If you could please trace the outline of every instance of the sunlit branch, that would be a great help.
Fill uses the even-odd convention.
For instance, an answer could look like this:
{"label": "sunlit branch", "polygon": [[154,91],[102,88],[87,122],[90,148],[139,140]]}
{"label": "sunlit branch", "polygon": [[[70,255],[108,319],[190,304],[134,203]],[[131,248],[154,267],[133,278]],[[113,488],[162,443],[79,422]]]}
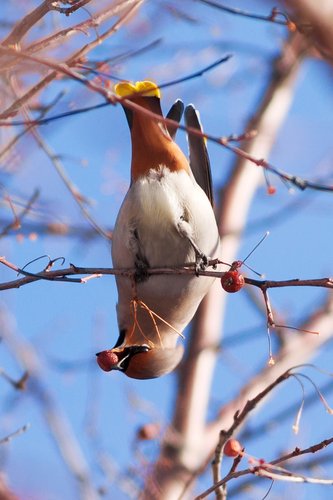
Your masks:
{"label": "sunlit branch", "polygon": [[[268,171],[276,175],[283,181],[301,190],[309,189],[333,192],[333,185],[325,185],[296,176],[277,168],[264,159],[255,158],[252,154],[230,143],[234,141],[233,136],[225,137],[218,137],[199,131],[194,128],[184,126],[173,120],[166,118],[162,118],[149,110],[144,108],[127,98],[118,97],[107,89],[96,84],[92,81],[88,80],[79,73],[68,66],[64,64],[55,63],[11,49],[0,48],[0,50],[20,58],[31,60],[47,66],[59,72],[71,77],[91,90],[96,92],[103,96],[107,102],[96,106],[101,107],[111,104],[121,103],[127,108],[134,110],[150,117],[156,120],[162,121],[167,125],[179,128],[189,134],[197,135],[222,146],[235,154]],[[41,124],[49,122],[53,117],[40,122],[29,121],[25,122],[4,122],[0,121],[0,126],[9,126],[15,124],[19,125],[26,124]],[[194,74],[195,77],[225,61],[227,58],[223,58],[204,69]],[[64,113],[54,118],[69,116],[69,114],[76,114],[80,110],[76,110],[76,112]],[[189,79],[194,76],[189,75],[184,79]],[[172,83],[177,83],[181,80],[176,80]]]}
{"label": "sunlit branch", "polygon": [[[22,275],[29,279],[20,279],[10,282],[0,284],[0,290],[12,288],[18,288],[23,285],[39,280],[55,281],[60,280],[64,282],[69,280],[66,277],[74,275],[85,275],[96,274],[100,276],[109,275],[116,275],[130,278],[134,276],[137,271],[135,268],[118,269],[114,268],[92,267],[80,267],[73,264],[67,268],[50,271],[44,271],[37,273],[31,273],[22,269],[6,260],[5,257],[0,257],[0,263]],[[274,288],[301,286],[319,287],[333,289],[333,279],[328,277],[313,279],[292,279],[275,281],[271,280],[255,280],[244,277],[246,284],[255,286],[263,290]],[[203,270],[196,270],[196,264],[194,262],[178,267],[169,267],[147,268],[147,273],[149,276],[158,275],[196,275],[217,278],[222,278],[226,272]],[[221,262],[217,258],[208,262],[208,267],[214,267]],[[76,279],[75,282],[80,282],[80,279]]]}
{"label": "sunlit branch", "polygon": [[201,3],[205,4],[217,9],[231,14],[240,16],[261,21],[264,21],[285,26],[289,28],[291,32],[297,30],[297,25],[293,22],[285,12],[280,11],[274,7],[269,15],[264,15],[252,13],[241,9],[227,6],[221,4],[215,1],[211,0],[196,0]]}
{"label": "sunlit branch", "polygon": [[[74,64],[109,37],[117,32],[120,28],[140,6],[144,0],[124,0],[110,10],[108,9],[104,16],[100,15],[102,19],[106,18],[111,15],[109,14],[116,15],[120,9],[121,14],[115,23],[109,28],[95,39],[82,47],[68,58],[66,61],[59,64],[58,70],[52,71],[45,77],[32,87],[21,97],[9,106],[1,115],[2,118],[15,115],[21,108],[21,107],[50,83],[59,75],[58,71],[61,66],[68,67]],[[11,55],[19,54],[19,52],[13,49],[6,47],[1,47],[3,54],[9,54],[8,50],[14,50]],[[13,61],[16,62],[16,58],[14,57]],[[38,60],[41,64],[42,59]],[[60,71],[61,75],[64,71]],[[91,19],[89,22],[92,23]]]}
{"label": "sunlit branch", "polygon": [[2,445],[8,443],[13,439],[22,434],[28,431],[30,424],[26,424],[24,425],[15,431],[0,439],[0,445]]}
{"label": "sunlit branch", "polygon": [[36,190],[26,204],[19,214],[14,214],[14,218],[12,222],[8,223],[0,232],[0,238],[4,237],[5,236],[9,233],[14,230],[18,230],[21,226],[22,221],[26,215],[30,212],[34,204],[38,198],[39,196],[39,192],[40,191]]}

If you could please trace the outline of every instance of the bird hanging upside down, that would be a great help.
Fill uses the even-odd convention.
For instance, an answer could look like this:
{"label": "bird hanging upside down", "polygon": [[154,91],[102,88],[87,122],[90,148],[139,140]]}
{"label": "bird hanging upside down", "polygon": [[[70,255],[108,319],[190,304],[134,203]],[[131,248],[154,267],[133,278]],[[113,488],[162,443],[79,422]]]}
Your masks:
{"label": "bird hanging upside down", "polygon": [[[116,276],[118,295],[117,313],[119,329],[119,338],[114,348],[97,354],[97,360],[101,368],[106,371],[115,369],[123,371],[129,377],[140,379],[155,378],[170,372],[177,366],[183,356],[184,348],[178,341],[213,282],[212,278],[193,274],[149,275],[147,269],[157,267],[180,267],[193,262],[197,267],[204,269],[208,258],[215,258],[219,249],[219,236],[212,205],[212,191],[210,167],[204,137],[188,134],[190,163],[174,140],[177,127],[167,127],[162,121],[123,105],[130,129],[132,146],[131,184],[120,209],[113,232],[112,247],[113,267],[136,269],[135,277]],[[144,81],[134,84],[126,82],[115,85],[115,93],[162,117],[159,88],[153,82]],[[198,114],[190,104],[185,110],[186,126],[201,130]],[[183,112],[183,103],[177,100],[166,117],[180,122]]]}

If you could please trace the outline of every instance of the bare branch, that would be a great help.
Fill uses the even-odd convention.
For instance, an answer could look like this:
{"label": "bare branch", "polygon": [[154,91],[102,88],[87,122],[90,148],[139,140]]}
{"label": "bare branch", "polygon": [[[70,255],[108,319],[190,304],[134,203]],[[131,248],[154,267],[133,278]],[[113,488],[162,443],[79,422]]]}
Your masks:
{"label": "bare branch", "polygon": [[302,326],[304,329],[321,331],[319,336],[312,336],[296,335],[289,337],[276,357],[276,361],[275,365],[266,367],[260,372],[245,386],[234,400],[221,409],[215,422],[210,424],[206,436],[205,444],[211,443],[212,449],[215,449],[214,443],[217,434],[221,429],[233,424],[235,412],[239,411],[246,403],[247,400],[254,397],[266,387],[267,383],[272,384],[286,371],[290,370],[291,366],[301,365],[307,362],[311,357],[315,351],[332,338],[333,297],[331,295],[320,310],[316,311]]}
{"label": "bare branch", "polygon": [[25,425],[21,427],[15,431],[11,433],[3,438],[0,439],[0,445],[5,444],[11,441],[11,440],[24,433],[28,430],[30,426],[29,424],[25,424]]}
{"label": "bare branch", "polygon": [[[57,69],[50,73],[27,91],[23,96],[18,99],[12,104],[1,114],[1,118],[6,118],[15,115],[25,103],[27,103],[32,97],[38,93],[57,77],[58,72],[67,74],[72,77],[74,73],[70,74],[66,70],[70,66],[74,64],[103,41],[118,31],[121,26],[125,23],[140,6],[144,0],[124,0],[120,5],[124,10],[129,3],[129,7],[125,11],[113,25],[92,42],[88,43],[77,51],[63,63],[64,66],[60,70],[60,65],[52,65],[52,63],[48,64],[48,67],[53,67]],[[19,54],[13,50],[12,55],[19,57]],[[41,59],[38,60],[30,58],[30,59],[41,63]],[[29,54],[25,54],[25,58],[29,58]],[[6,52],[3,47],[0,51]],[[83,79],[77,74],[79,80]],[[114,15],[115,11],[113,9],[112,14]]]}
{"label": "bare branch", "polygon": [[[132,279],[136,272],[136,268],[126,268],[122,269],[112,268],[90,267],[80,267],[73,264],[67,268],[52,270],[48,269],[37,273],[31,273],[10,262],[3,255],[0,259],[0,263],[11,269],[19,274],[25,275],[25,278],[5,283],[0,283],[0,290],[15,288],[40,280],[70,282],[84,283],[87,279],[69,279],[68,276],[75,275],[96,275],[100,276],[109,275],[120,275]],[[147,269],[148,276],[159,275],[195,275],[216,278],[222,278],[226,272],[211,271],[207,270],[196,270],[196,264],[193,262],[180,267],[152,267]],[[260,281],[244,278],[248,284],[253,284],[252,281],[255,281],[255,285],[265,290],[271,287],[275,288],[291,286],[309,286],[333,289],[333,283],[332,278],[326,278],[303,280],[298,279],[282,281]],[[220,262],[217,258],[208,262],[208,267],[214,267]]]}
{"label": "bare branch", "polygon": [[[217,137],[200,131],[191,127],[184,126],[173,120],[166,118],[162,118],[158,115],[125,97],[119,97],[104,88],[85,78],[78,72],[70,69],[68,65],[56,63],[12,49],[0,48],[0,52],[18,56],[16,57],[34,61],[51,68],[74,79],[91,90],[96,92],[103,96],[107,102],[94,106],[95,109],[110,104],[120,103],[127,108],[132,109],[156,120],[162,121],[165,124],[185,131],[189,134],[200,136],[212,142],[216,143],[229,150],[238,156],[276,175],[283,181],[301,190],[310,189],[321,191],[333,192],[333,185],[325,185],[315,181],[311,181],[284,171],[274,166],[263,158],[260,159],[252,154],[250,148],[241,148],[230,144],[238,139],[253,137],[253,132],[256,128],[251,126],[249,131],[239,136]],[[93,108],[86,108],[86,109],[63,113],[61,115],[42,120],[19,122],[0,122],[0,126],[8,126],[25,124],[28,125],[48,123],[52,120],[79,113]],[[230,57],[226,57],[209,66],[203,70],[187,77],[170,82],[172,84],[195,77],[223,62]],[[288,65],[292,68],[294,64],[297,65],[297,62],[292,55],[291,61],[279,62],[281,69],[275,68],[278,78],[282,78],[286,69],[283,64]],[[301,36],[298,40],[299,50],[299,58],[303,57],[307,48],[304,45],[304,41]],[[0,117],[9,117],[7,110]],[[250,124],[251,125],[255,124],[255,117]],[[267,130],[262,129],[262,134],[267,133]],[[170,83],[163,85],[167,87]]]}
{"label": "bare branch", "polygon": [[[300,482],[316,484],[322,484],[329,485],[333,484],[333,479],[321,479],[308,477],[290,472],[285,469],[278,467],[275,469],[274,466],[301,455],[312,453],[315,453],[332,444],[333,438],[330,438],[302,450],[297,448],[292,452],[286,455],[280,457],[269,462],[262,461],[253,467],[237,471],[233,471],[229,473],[219,482],[206,490],[195,498],[195,500],[201,500],[205,498],[219,487],[226,484],[230,480],[246,475],[253,474],[263,477],[267,477],[276,480],[284,480],[292,482]],[[277,470],[279,473],[275,474],[274,470]]]}
{"label": "bare branch", "polygon": [[296,30],[297,26],[289,17],[287,13],[279,11],[277,8],[273,8],[269,15],[265,15],[257,14],[242,10],[242,9],[226,6],[212,0],[199,0],[199,2],[212,7],[218,10],[226,12],[230,14],[236,15],[249,18],[255,20],[264,21],[285,26],[292,32]]}
{"label": "bare branch", "polygon": [[81,498],[85,500],[97,500],[99,497],[91,481],[89,467],[82,451],[69,422],[56,402],[45,382],[45,371],[37,353],[32,344],[27,339],[23,340],[14,330],[12,325],[13,321],[3,307],[0,312],[0,320],[1,334],[3,340],[18,362],[29,374],[29,382],[26,389],[34,398],[39,407],[41,412],[58,448],[60,454],[69,471],[73,477],[78,482]]}
{"label": "bare branch", "polygon": [[321,0],[320,5],[312,0],[284,0],[284,3],[288,6],[293,9],[295,19],[308,23],[308,29],[304,32],[319,51],[321,55],[325,58],[332,64],[333,62],[333,26],[332,24],[333,8],[331,0]]}
{"label": "bare branch", "polygon": [[10,34],[3,40],[2,45],[6,46],[18,44],[21,40],[33,26],[39,22],[45,15],[53,9],[52,4],[54,3],[53,0],[44,0],[41,4],[28,14],[18,23],[14,27]]}
{"label": "bare branch", "polygon": [[28,201],[26,205],[21,211],[19,214],[14,214],[14,220],[5,226],[0,232],[0,238],[1,238],[7,235],[8,233],[21,227],[22,220],[23,220],[25,216],[29,213],[36,200],[37,200],[39,196],[39,192],[40,191],[36,190]]}
{"label": "bare branch", "polygon": [[[166,438],[159,458],[150,476],[147,481],[143,498],[151,498],[151,484],[160,486],[160,496],[179,498],[185,498],[184,493],[203,466],[212,457],[211,452],[215,447],[219,431],[215,426],[211,433],[205,430],[210,388],[217,356],[217,350],[220,340],[226,295],[219,293],[217,281],[199,308],[187,349],[187,354],[180,371],[179,386],[172,426],[173,432],[178,438],[176,444]],[[304,52],[304,46],[301,38],[295,37],[292,41],[287,43],[282,53],[276,62],[272,78],[267,88],[260,107],[254,119],[248,125],[248,130],[258,130],[258,135],[243,148],[247,155],[267,156],[277,133],[289,109],[299,66]],[[249,162],[242,156],[235,165],[231,177],[223,191],[218,217],[220,231],[229,235],[222,238],[221,246],[226,262],[234,262],[240,240],[240,235],[245,225],[248,211],[254,194],[260,182],[262,173],[252,169]]]}

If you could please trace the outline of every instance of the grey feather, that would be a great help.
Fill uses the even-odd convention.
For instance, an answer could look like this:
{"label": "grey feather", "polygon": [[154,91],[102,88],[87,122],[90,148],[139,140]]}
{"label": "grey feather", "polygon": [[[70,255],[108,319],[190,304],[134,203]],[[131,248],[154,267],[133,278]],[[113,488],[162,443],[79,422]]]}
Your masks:
{"label": "grey feather", "polygon": [[[191,169],[196,181],[206,194],[210,201],[213,207],[213,198],[212,181],[210,163],[209,157],[204,138],[193,134],[188,134],[189,156]],[[191,103],[185,109],[185,120],[186,126],[202,131],[203,130],[201,124],[198,112]]]}
{"label": "grey feather", "polygon": [[[178,99],[172,106],[166,116],[166,118],[173,120],[179,123],[182,117],[184,110],[184,105],[182,101]],[[170,135],[172,139],[174,139],[176,135],[178,129],[176,126],[167,124],[167,128]]]}

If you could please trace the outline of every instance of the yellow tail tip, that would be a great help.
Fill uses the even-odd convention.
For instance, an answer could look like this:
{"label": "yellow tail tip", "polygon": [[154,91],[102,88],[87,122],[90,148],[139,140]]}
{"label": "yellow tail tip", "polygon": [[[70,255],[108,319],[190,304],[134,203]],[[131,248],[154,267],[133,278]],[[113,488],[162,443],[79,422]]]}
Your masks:
{"label": "yellow tail tip", "polygon": [[145,97],[156,97],[160,98],[160,91],[156,83],[146,80],[148,81],[139,81],[134,83],[130,82],[120,82],[114,86],[114,91],[118,97],[129,97],[139,93],[141,95]]}

